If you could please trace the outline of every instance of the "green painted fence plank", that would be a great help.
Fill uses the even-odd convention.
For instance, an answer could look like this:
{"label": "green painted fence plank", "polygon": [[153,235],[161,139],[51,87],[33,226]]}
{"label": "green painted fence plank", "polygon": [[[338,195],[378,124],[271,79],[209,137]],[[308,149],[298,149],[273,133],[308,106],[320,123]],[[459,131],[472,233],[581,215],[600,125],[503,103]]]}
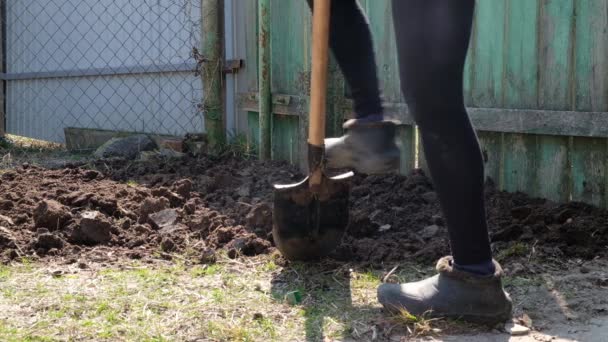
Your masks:
{"label": "green painted fence plank", "polygon": [[574,22],[574,11],[573,0],[542,0],[541,5],[539,24],[540,35],[540,85],[539,104],[540,108],[548,110],[568,110],[572,108],[572,85],[573,81],[572,52],[572,29]]}
{"label": "green painted fence plank", "polygon": [[297,1],[271,0],[271,46],[272,56],[271,60],[272,68],[272,92],[286,94],[307,94],[309,90],[310,62],[310,50],[311,20],[310,11],[306,1],[302,0]]}
{"label": "green painted fence plank", "polygon": [[576,201],[580,201],[600,206],[606,206],[606,174],[607,170],[606,166],[607,154],[607,139],[585,138],[578,138],[572,138],[572,174],[573,178],[572,199]]}
{"label": "green painted fence plank", "polygon": [[569,152],[569,144],[570,138],[566,137],[552,136],[537,136],[538,148],[536,155],[538,159],[536,183],[537,181],[538,196],[544,198],[559,202],[565,202],[569,200],[570,192],[570,175]]}
{"label": "green painted fence plank", "polygon": [[527,193],[533,196],[537,194],[536,180],[537,174],[537,152],[536,139],[530,139],[524,135],[516,134],[505,134],[503,138],[503,181],[501,186],[504,190],[512,192],[518,191]]}
{"label": "green painted fence plank", "polygon": [[538,2],[528,0],[512,0],[507,2],[507,17],[505,49],[504,105],[508,108],[517,109],[534,109],[538,108],[537,99],[537,78],[538,74],[537,51],[537,34]]}
{"label": "green painted fence plank", "polygon": [[273,160],[284,160],[294,164],[298,163],[299,157],[299,151],[298,147],[300,139],[298,117],[276,114],[273,115],[272,128],[272,144],[271,151]]}
{"label": "green painted fence plank", "polygon": [[485,107],[496,108],[502,105],[503,86],[504,54],[504,37],[505,5],[505,1],[487,0],[479,0],[477,3],[475,19],[476,20],[475,43],[473,44],[474,64],[474,74],[472,96],[473,107]]}
{"label": "green painted fence plank", "polygon": [[575,35],[576,41],[576,76],[575,109],[583,111],[608,111],[608,0],[576,0],[576,31]]}
{"label": "green painted fence plank", "polygon": [[412,126],[401,126],[398,128],[397,139],[398,145],[400,149],[400,173],[406,175],[415,168],[415,149],[416,145],[415,128]]}
{"label": "green painted fence plank", "polygon": [[[538,73],[537,38],[538,1],[513,0],[506,2],[505,49],[505,66],[503,104],[506,108],[522,109],[534,109],[538,107],[537,77]],[[539,176],[538,171],[535,165],[540,157],[537,136],[533,135],[504,133],[503,163],[504,167],[501,188],[510,191],[519,191],[534,195],[538,194],[539,187],[535,184]]]}
{"label": "green painted fence plank", "polygon": [[477,134],[484,162],[485,175],[485,179],[491,179],[499,187],[501,180],[500,174],[502,153],[502,133],[479,131]]}

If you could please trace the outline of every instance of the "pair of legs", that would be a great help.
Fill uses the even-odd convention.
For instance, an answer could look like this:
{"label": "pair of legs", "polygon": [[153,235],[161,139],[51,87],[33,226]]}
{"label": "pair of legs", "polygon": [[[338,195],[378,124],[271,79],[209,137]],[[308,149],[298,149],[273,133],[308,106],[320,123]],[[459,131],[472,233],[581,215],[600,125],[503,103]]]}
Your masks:
{"label": "pair of legs", "polygon": [[[499,266],[493,262],[488,236],[483,193],[484,166],[477,138],[466,111],[463,99],[463,72],[471,31],[475,0],[393,0],[392,6],[402,91],[410,110],[419,128],[429,170],[442,207],[448,228],[453,259],[445,260],[442,269],[461,273],[465,276],[493,278],[498,272]],[[359,168],[363,161],[376,158],[375,165],[382,164],[382,160],[393,158],[395,153],[386,153],[388,141],[394,141],[394,127],[382,124],[382,108],[371,34],[367,19],[356,0],[332,0],[330,44],[331,49],[351,89],[355,106],[355,120],[351,120],[346,127],[352,131],[341,138],[327,140],[326,144],[330,165]],[[384,290],[384,295],[399,296],[400,289],[394,288]],[[409,291],[418,291],[413,296],[421,296],[420,290],[410,287]],[[373,171],[374,167],[367,165],[364,171]],[[395,165],[389,162],[384,165]]]}

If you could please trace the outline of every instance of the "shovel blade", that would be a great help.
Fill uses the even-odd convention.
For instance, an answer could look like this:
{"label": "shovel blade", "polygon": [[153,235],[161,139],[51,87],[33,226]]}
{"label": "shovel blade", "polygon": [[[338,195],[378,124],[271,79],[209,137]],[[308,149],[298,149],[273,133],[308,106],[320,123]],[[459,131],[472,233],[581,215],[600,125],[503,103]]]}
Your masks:
{"label": "shovel blade", "polygon": [[348,179],[354,175],[350,172],[333,178],[323,177],[319,191],[313,193],[310,188],[308,177],[299,183],[286,185],[275,185],[273,219],[273,238],[276,245],[286,259],[291,260],[299,260],[303,261],[319,259],[331,253],[341,242],[349,222],[349,203],[350,183]]}

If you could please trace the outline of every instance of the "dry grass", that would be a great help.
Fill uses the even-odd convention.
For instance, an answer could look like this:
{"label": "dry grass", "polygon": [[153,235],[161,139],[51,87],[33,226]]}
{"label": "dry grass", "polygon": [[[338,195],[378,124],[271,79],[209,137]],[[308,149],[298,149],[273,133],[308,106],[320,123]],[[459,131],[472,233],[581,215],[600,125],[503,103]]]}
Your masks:
{"label": "dry grass", "polygon": [[[434,320],[398,321],[385,316],[376,300],[376,289],[386,272],[358,269],[350,265],[317,264],[313,265],[293,264],[287,267],[278,266],[276,256],[234,260],[223,257],[215,265],[189,265],[182,263],[158,263],[151,266],[127,260],[120,268],[106,268],[94,265],[82,270],[75,265],[44,265],[25,262],[7,266],[0,266],[0,336],[2,341],[58,341],[71,340],[144,341],[327,341],[350,339],[366,341],[379,338],[393,332],[411,330],[410,336],[434,334]],[[415,275],[399,273],[399,277],[407,278]]]}
{"label": "dry grass", "polygon": [[50,166],[63,163],[70,161],[79,160],[86,157],[86,154],[77,154],[66,151],[63,145],[57,143],[39,140],[7,134],[4,138],[0,138],[0,170],[14,167],[15,165],[19,165],[25,162],[45,166]]}

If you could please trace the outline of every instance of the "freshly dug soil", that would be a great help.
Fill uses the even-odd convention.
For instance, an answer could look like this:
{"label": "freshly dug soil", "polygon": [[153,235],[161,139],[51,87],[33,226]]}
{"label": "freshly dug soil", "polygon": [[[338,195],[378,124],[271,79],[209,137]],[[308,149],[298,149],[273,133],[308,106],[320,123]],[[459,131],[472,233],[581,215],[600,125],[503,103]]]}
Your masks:
{"label": "freshly dug soil", "polygon": [[[0,259],[6,261],[20,257],[62,257],[72,261],[89,257],[98,261],[113,260],[123,256],[134,258],[169,257],[175,252],[202,262],[213,262],[216,250],[225,249],[232,258],[239,255],[248,256],[272,252],[272,183],[301,181],[302,174],[289,165],[279,162],[259,162],[234,158],[204,159],[185,158],[172,160],[160,159],[143,162],[128,162],[116,159],[99,161],[88,165],[69,165],[62,169],[48,170],[26,164],[0,175]],[[351,195],[351,223],[343,243],[331,257],[339,260],[360,262],[376,265],[416,259],[430,263],[449,252],[446,228],[432,184],[421,171],[417,170],[406,176],[356,176]],[[498,258],[504,260],[535,257],[591,259],[608,253],[608,212],[581,203],[557,204],[523,195],[498,192],[489,183],[486,188],[489,227],[493,248]]]}

